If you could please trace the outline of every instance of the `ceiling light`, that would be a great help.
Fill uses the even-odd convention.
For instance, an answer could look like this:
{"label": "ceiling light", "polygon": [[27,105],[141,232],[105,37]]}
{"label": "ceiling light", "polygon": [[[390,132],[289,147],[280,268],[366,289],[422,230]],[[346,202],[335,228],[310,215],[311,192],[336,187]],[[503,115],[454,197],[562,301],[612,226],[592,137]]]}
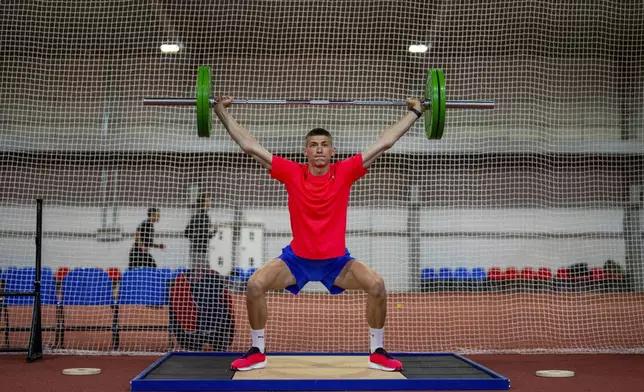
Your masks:
{"label": "ceiling light", "polygon": [[428,46],[423,44],[417,44],[415,45],[410,45],[408,50],[412,53],[423,53],[427,52],[428,48]]}
{"label": "ceiling light", "polygon": [[180,51],[182,47],[178,44],[174,43],[166,43],[168,44],[163,44],[160,46],[160,50],[164,53],[176,53]]}

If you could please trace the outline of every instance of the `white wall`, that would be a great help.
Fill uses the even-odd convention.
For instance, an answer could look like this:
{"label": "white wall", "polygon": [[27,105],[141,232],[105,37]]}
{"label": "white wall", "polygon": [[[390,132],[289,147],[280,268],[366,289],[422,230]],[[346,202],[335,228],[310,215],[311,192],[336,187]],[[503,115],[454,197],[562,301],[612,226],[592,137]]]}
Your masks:
{"label": "white wall", "polygon": [[[463,266],[467,267],[482,266],[545,266],[554,268],[582,261],[592,266],[600,266],[608,258],[623,263],[625,255],[624,239],[614,234],[622,233],[622,209],[427,209],[421,211],[421,263],[422,267]],[[45,206],[43,210],[43,228],[45,233],[62,233],[60,237],[45,236],[43,244],[43,264],[55,268],[66,266],[126,267],[132,241],[131,237],[118,242],[98,242],[92,238],[75,238],[64,233],[93,234],[100,226],[101,209],[97,208],[82,208]],[[386,209],[350,208],[348,216],[348,231],[365,230],[367,234],[347,235],[347,245],[352,255],[366,263],[382,274],[391,290],[404,289],[408,283],[408,238],[404,235],[407,224],[407,211],[403,209]],[[187,265],[188,241],[179,236],[189,219],[189,209],[163,208],[161,220],[156,225],[157,232],[161,237],[156,240],[167,244],[167,250],[151,250],[159,265],[173,268]],[[282,236],[265,236],[264,261],[278,256],[290,240],[288,213],[286,209],[259,210],[244,210],[244,221],[262,224],[266,234],[282,233]],[[0,266],[32,264],[35,256],[34,240],[30,236],[0,236]],[[0,207],[0,228],[3,232],[32,231],[35,226],[35,209],[31,207]],[[119,223],[125,233],[132,234],[139,222],[145,218],[145,208],[120,208]],[[212,210],[211,215],[214,221],[231,222],[233,215],[231,210]],[[570,236],[578,233],[598,233],[589,236],[577,238]],[[569,236],[553,238],[552,234],[568,234]],[[448,236],[432,236],[432,234],[452,233]],[[538,232],[540,236],[526,236]]]}

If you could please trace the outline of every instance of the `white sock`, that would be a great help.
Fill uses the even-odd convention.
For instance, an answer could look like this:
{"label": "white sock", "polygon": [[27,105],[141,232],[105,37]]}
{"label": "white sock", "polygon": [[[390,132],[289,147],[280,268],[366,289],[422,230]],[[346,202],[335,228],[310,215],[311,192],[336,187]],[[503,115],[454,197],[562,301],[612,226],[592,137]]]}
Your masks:
{"label": "white sock", "polygon": [[373,328],[370,328],[370,353],[376,352],[374,351],[379,348],[383,348],[384,332],[384,328],[377,329]]}
{"label": "white sock", "polygon": [[264,329],[260,329],[262,330],[251,330],[252,342],[252,346],[257,348],[263,353],[265,352],[265,348]]}

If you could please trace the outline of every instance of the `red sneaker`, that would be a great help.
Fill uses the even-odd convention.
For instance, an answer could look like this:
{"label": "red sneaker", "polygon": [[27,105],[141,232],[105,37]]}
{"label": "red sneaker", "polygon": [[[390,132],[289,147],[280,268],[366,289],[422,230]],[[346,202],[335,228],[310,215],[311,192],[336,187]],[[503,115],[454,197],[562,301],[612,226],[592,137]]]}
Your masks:
{"label": "red sneaker", "polygon": [[231,371],[246,371],[254,369],[261,369],[266,367],[267,362],[265,353],[261,353],[257,347],[251,347],[248,352],[241,357],[232,362],[231,367]]}
{"label": "red sneaker", "polygon": [[402,363],[395,359],[382,348],[379,348],[369,355],[369,368],[381,370],[386,371],[402,371]]}

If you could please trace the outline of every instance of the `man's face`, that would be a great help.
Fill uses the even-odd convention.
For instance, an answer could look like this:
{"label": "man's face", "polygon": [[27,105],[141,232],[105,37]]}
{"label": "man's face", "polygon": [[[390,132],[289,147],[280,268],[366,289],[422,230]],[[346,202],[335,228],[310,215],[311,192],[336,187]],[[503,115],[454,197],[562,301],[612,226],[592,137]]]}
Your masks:
{"label": "man's face", "polygon": [[160,219],[160,212],[155,212],[151,214],[151,221],[154,223],[158,222]]}
{"label": "man's face", "polygon": [[204,209],[209,210],[211,209],[211,199],[209,198],[205,198],[204,201]]}
{"label": "man's face", "polygon": [[327,136],[311,136],[307,138],[304,153],[308,160],[309,165],[316,167],[323,167],[330,164],[330,159],[334,156],[335,152],[331,139]]}

